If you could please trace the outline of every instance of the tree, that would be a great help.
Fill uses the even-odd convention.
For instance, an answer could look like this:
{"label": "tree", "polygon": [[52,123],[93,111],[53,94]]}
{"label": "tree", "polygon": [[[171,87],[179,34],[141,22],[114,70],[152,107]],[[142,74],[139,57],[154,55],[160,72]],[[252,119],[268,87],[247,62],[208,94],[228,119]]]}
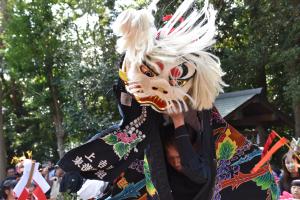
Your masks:
{"label": "tree", "polygon": [[[114,50],[115,39],[109,27],[114,16],[114,1],[71,1],[67,0],[55,1],[38,0],[33,2],[25,1],[9,0],[9,17],[5,34],[6,50],[5,57],[11,84],[14,85],[7,100],[8,109],[7,116],[6,136],[9,142],[8,152],[10,157],[14,154],[19,154],[26,150],[29,143],[35,159],[58,159],[55,150],[58,146],[61,157],[65,146],[68,149],[87,139],[105,126],[111,125],[117,118],[113,95],[111,91],[112,85],[116,79],[118,70],[116,64],[117,56]],[[54,131],[56,135],[57,147],[53,145],[56,139],[52,137]],[[70,135],[66,142],[66,134]],[[87,22],[80,24],[83,20]]]}
{"label": "tree", "polygon": [[26,94],[25,100],[29,101],[24,103],[30,103],[30,98],[37,100],[33,103],[41,103],[48,106],[47,110],[51,113],[53,125],[57,141],[58,152],[60,157],[64,154],[64,141],[65,135],[63,125],[63,117],[61,107],[62,98],[59,86],[59,80],[63,73],[64,62],[69,58],[63,55],[64,51],[60,49],[63,45],[58,39],[63,30],[63,27],[57,27],[52,14],[51,6],[56,1],[44,1],[44,0],[28,2],[10,0],[9,3],[9,19],[7,23],[6,37],[7,47],[6,60],[9,66],[11,78],[15,80],[23,80],[19,83],[28,90],[32,89],[36,90]]}
{"label": "tree", "polygon": [[216,1],[217,8],[220,10],[218,23],[219,27],[217,49],[217,53],[220,57],[224,68],[228,74],[225,78],[230,85],[229,90],[243,89],[254,87],[262,87],[270,101],[277,105],[279,109],[288,113],[294,112],[295,125],[295,136],[299,136],[299,89],[300,85],[299,78],[299,25],[299,2],[295,1],[271,1],[267,0],[261,1],[239,1],[235,0],[230,2]]}
{"label": "tree", "polygon": [[[211,0],[218,12],[216,23],[218,28],[216,40],[217,42],[212,51],[219,56],[224,70],[227,74],[224,78],[226,83],[231,85],[224,90],[231,91],[253,88],[262,87],[267,98],[272,102],[281,110],[295,117],[295,136],[299,136],[300,125],[299,102],[300,81],[299,74],[299,22],[299,1],[292,0],[288,1],[254,0],[232,0],[228,1],[218,0]],[[161,1],[159,7],[162,8],[157,15],[156,21],[159,22],[162,15],[173,13],[178,6],[179,1],[172,2],[166,1]],[[136,1],[143,5],[148,3],[144,1]]]}
{"label": "tree", "polygon": [[4,0],[0,2],[0,12],[1,16],[0,23],[0,52],[0,79],[0,164],[1,162],[0,169],[0,180],[2,180],[5,178],[6,172],[6,160],[7,158],[5,140],[4,133],[3,114],[3,99],[5,95],[3,91],[3,79],[4,63],[3,56],[4,58],[3,51],[3,33],[4,31],[3,22],[5,18],[6,1]]}

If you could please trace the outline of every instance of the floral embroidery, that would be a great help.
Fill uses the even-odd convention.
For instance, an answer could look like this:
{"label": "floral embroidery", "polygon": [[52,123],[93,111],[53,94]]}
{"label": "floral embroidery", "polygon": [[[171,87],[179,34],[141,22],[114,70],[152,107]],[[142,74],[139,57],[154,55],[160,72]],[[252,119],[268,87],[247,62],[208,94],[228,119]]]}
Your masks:
{"label": "floral embroidery", "polygon": [[261,187],[263,191],[264,190],[270,190],[271,192],[272,199],[275,200],[279,198],[279,192],[273,176],[270,171],[269,172],[261,176],[254,178],[253,180],[256,184],[256,185]]}
{"label": "floral embroidery", "polygon": [[216,152],[217,162],[216,186],[215,187],[213,200],[222,200],[222,191],[226,188],[231,187],[234,193],[235,191],[242,184],[246,183],[250,181],[254,181],[259,188],[259,185],[262,190],[268,190],[272,199],[278,199],[277,191],[277,187],[273,187],[275,183],[271,176],[267,165],[263,168],[257,173],[253,174],[246,171],[241,172],[241,168],[246,165],[250,167],[256,163],[256,158],[261,155],[261,151],[255,147],[253,145],[250,141],[244,139],[242,143],[240,142],[243,145],[238,145],[239,140],[242,136],[237,137],[232,135],[232,130],[228,127],[223,134],[219,136],[219,139],[216,144],[217,148]]}
{"label": "floral embroidery", "polygon": [[142,141],[145,137],[145,135],[138,129],[146,120],[147,113],[146,111],[146,107],[144,107],[143,106],[141,115],[137,118],[135,119],[131,122],[125,128],[121,130],[121,129],[117,130],[110,134],[105,136],[102,138],[105,142],[106,143],[110,145],[113,145],[113,149],[116,154],[119,158],[120,159],[124,158],[125,159],[127,158],[131,150],[134,149],[134,151],[138,151],[136,147],[138,143]]}

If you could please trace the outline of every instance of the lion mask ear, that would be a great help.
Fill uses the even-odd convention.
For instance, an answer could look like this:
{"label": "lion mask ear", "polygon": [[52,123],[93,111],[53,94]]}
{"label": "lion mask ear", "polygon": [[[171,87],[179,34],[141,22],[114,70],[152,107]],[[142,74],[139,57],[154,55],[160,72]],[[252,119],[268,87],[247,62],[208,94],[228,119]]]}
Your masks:
{"label": "lion mask ear", "polygon": [[212,108],[216,97],[218,96],[220,92],[223,92],[223,87],[227,85],[222,81],[222,77],[225,73],[221,70],[219,58],[207,52],[200,52],[199,56],[192,55],[188,59],[193,61],[196,66],[196,73],[193,79],[192,87],[190,93],[191,97],[194,99],[193,108],[199,110],[208,109]]}

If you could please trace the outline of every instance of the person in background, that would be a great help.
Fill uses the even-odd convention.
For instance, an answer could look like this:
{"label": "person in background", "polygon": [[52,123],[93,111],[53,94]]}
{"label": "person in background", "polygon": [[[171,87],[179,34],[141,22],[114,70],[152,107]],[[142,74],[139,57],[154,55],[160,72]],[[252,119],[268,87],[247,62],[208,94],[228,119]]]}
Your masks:
{"label": "person in background", "polygon": [[13,189],[16,186],[17,182],[16,180],[9,180],[9,179],[5,181],[4,182],[1,189],[2,193],[1,195],[4,200],[13,200],[17,199],[14,194]]}
{"label": "person in background", "polygon": [[292,181],[291,193],[294,200],[300,200],[300,179],[299,179]]}
{"label": "person in background", "polygon": [[58,166],[55,166],[55,176],[53,176],[50,180],[52,187],[51,185],[50,199],[56,199],[59,194],[59,190],[62,179],[62,178],[64,174],[63,170]]}
{"label": "person in background", "polygon": [[63,193],[67,193],[72,194],[77,193],[77,191],[79,191],[83,184],[83,178],[80,174],[79,172],[68,172],[64,174],[60,185],[59,192]]}
{"label": "person in background", "polygon": [[49,176],[49,180],[53,179],[51,178],[55,176],[55,168],[54,163],[55,162],[51,161],[46,162],[48,163]]}
{"label": "person in background", "polygon": [[291,185],[293,180],[300,179],[299,162],[299,160],[294,156],[292,156],[290,160],[289,157],[288,159],[287,154],[283,157],[282,162],[283,173],[282,175],[279,182],[279,187],[282,194],[284,190],[285,191],[289,193],[291,193]]}
{"label": "person in background", "polygon": [[22,161],[18,163],[17,163],[15,167],[16,171],[17,179],[19,179],[23,174],[24,168],[23,161]]}
{"label": "person in background", "polygon": [[6,177],[11,177],[16,178],[16,172],[14,167],[7,167],[6,172]]}
{"label": "person in background", "polygon": [[3,195],[3,190],[2,192],[4,182],[6,182],[8,180],[17,180],[16,171],[15,173],[15,168],[13,167],[7,167],[6,170],[6,176],[4,180],[0,182],[0,198],[2,197],[1,195]]}

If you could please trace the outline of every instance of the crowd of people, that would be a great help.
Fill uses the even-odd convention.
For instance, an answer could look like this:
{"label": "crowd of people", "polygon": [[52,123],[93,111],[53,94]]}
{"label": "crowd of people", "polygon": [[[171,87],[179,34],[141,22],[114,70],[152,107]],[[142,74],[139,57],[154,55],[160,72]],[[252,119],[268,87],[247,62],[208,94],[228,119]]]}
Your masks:
{"label": "crowd of people", "polygon": [[[104,199],[108,196],[109,192],[110,184],[102,181],[94,180],[86,180],[80,176],[79,172],[71,172],[65,173],[58,165],[54,165],[50,160],[49,162],[43,163],[39,169],[39,171],[51,187],[45,195],[49,200],[64,199],[65,195],[71,195],[75,199],[82,199],[86,200],[91,199]],[[273,173],[281,193],[280,199],[285,200],[300,200],[300,161],[296,156],[287,154],[282,159],[282,169],[273,167]],[[174,178],[178,177],[177,183],[181,182],[187,185],[188,181],[183,180],[191,180],[189,177],[181,178],[185,176],[182,169],[182,159],[180,156],[181,149],[177,146],[178,140],[170,134],[166,134],[164,141],[166,156],[166,158],[169,164],[170,171],[173,171],[173,175],[169,178]],[[1,181],[0,200],[12,200],[17,199],[13,191],[13,190],[23,173],[23,165],[20,163],[13,167],[8,167],[6,170],[6,178]],[[35,184],[33,181],[28,189],[29,193],[28,199],[31,200],[35,198],[30,193],[35,188]],[[192,145],[195,138],[191,136],[189,139]],[[184,188],[184,185],[182,185],[178,190]],[[177,197],[180,199],[184,197]]]}
{"label": "crowd of people", "polygon": [[[49,162],[44,163],[40,166],[39,171],[50,186],[50,188],[45,194],[47,199],[55,200],[56,199],[64,199],[65,195],[77,196],[77,191],[79,191],[84,183],[84,179],[80,175],[78,172],[73,172],[65,173],[58,165],[54,165],[50,160]],[[22,176],[23,172],[24,166],[22,166],[22,161],[13,167],[11,166],[6,168],[6,178],[0,182],[1,186],[0,191],[1,191],[0,195],[0,199],[7,200],[12,200],[17,199],[13,190]],[[29,200],[34,199],[32,192],[36,186],[34,180],[28,188],[29,193],[28,198]]]}

